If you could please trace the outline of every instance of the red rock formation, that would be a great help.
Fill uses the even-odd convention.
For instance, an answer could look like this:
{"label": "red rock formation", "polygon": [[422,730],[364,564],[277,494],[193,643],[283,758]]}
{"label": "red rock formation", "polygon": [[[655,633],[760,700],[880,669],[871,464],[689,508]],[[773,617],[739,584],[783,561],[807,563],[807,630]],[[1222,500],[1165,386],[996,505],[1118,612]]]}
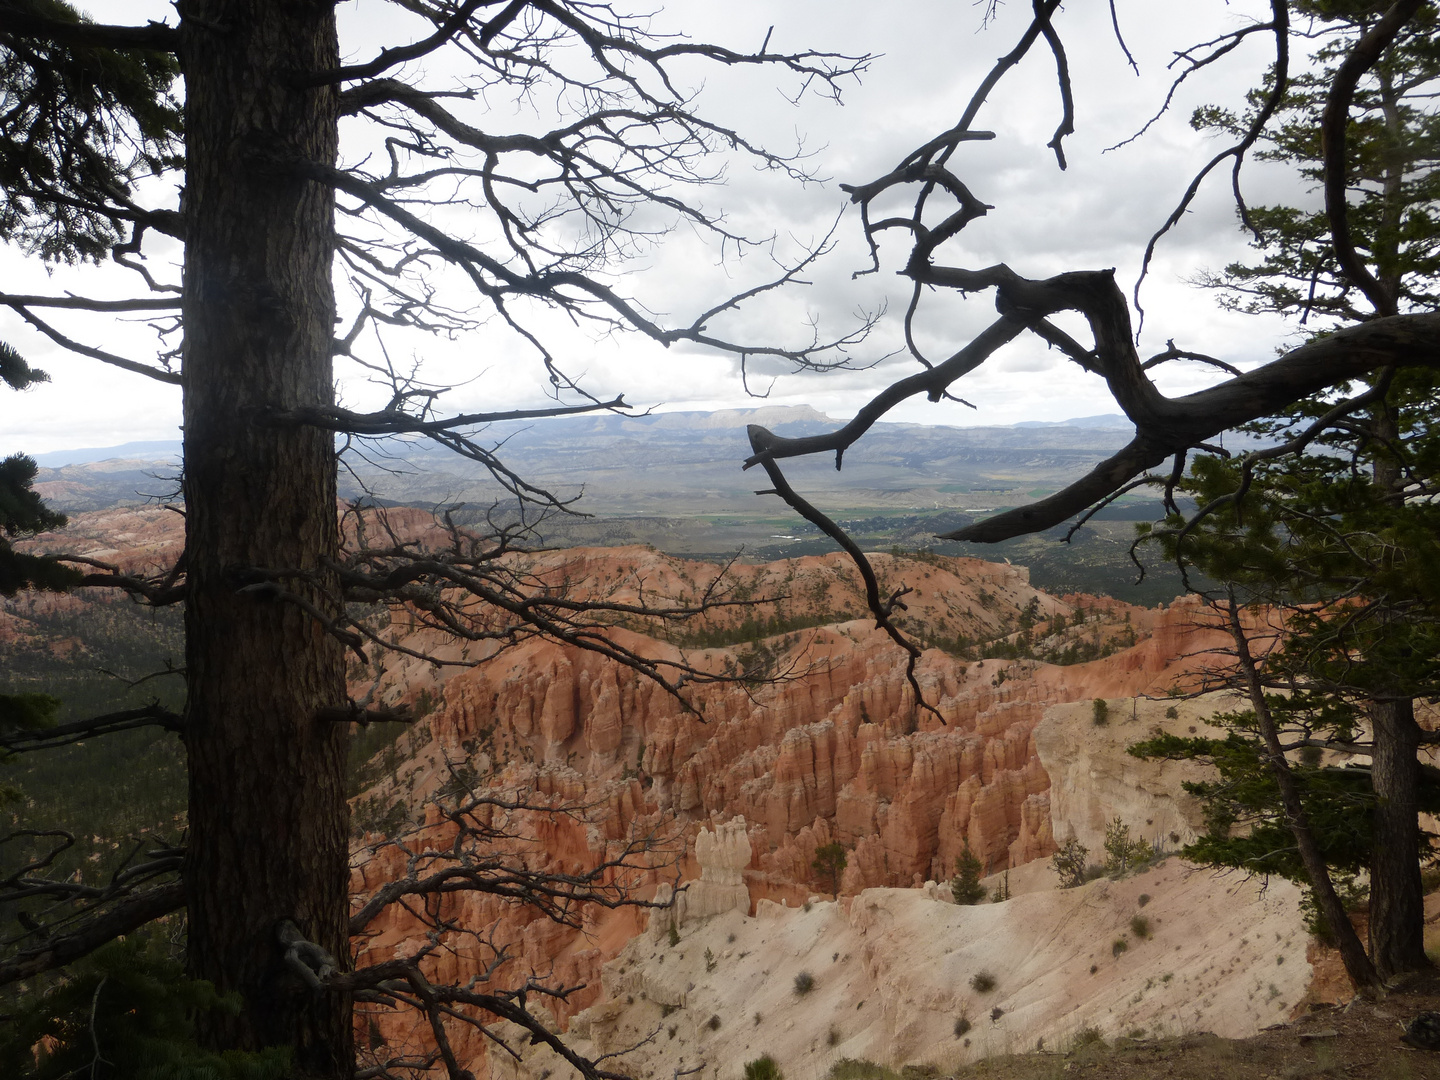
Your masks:
{"label": "red rock formation", "polygon": [[[428,698],[444,704],[403,739],[405,762],[364,799],[403,802],[412,814],[458,771],[498,790],[531,789],[597,808],[584,821],[525,816],[513,854],[540,870],[593,865],[630,829],[670,825],[686,837],[713,821],[744,817],[753,854],[745,878],[753,899],[800,901],[811,893],[814,848],[837,839],[851,850],[842,890],[947,879],[966,844],[992,872],[1048,855],[1054,846],[1045,776],[1032,734],[1047,705],[1163,691],[1197,668],[1196,652],[1220,640],[1186,601],[1151,611],[1092,596],[1051,597],[1031,589],[1025,569],[967,559],[872,556],[884,587],[912,586],[902,624],[922,641],[986,640],[1018,633],[1018,614],[1034,601],[1045,630],[1063,613],[1070,638],[1135,634],[1136,645],[1101,660],[1062,668],[1032,660],[963,661],[937,649],[927,650],[916,671],[929,709],[918,707],[904,676],[903,654],[864,618],[858,574],[839,554],[734,568],[723,582],[715,565],[670,558],[646,548],[611,548],[512,557],[515,565],[551,586],[615,601],[663,600],[690,603],[710,591],[733,599],[779,597],[753,608],[725,608],[671,628],[641,622],[613,633],[647,655],[680,659],[686,640],[685,660],[713,673],[769,655],[779,679],[759,686],[695,682],[685,689],[689,710],[655,684],[593,652],[533,639],[502,652],[445,641],[396,614],[387,632],[422,652],[486,662],[476,667],[438,670],[422,660],[397,655],[356,681],[357,698],[374,687],[377,704]],[[447,912],[513,950],[516,968],[550,972],[552,981],[590,986],[554,1008],[561,1023],[599,993],[598,967],[641,925],[636,912],[586,913],[583,932],[549,923],[520,905],[474,894],[447,899]],[[121,519],[79,514],[65,538],[86,537],[92,555],[138,570],[160,566],[178,552],[181,519],[163,510],[142,510]],[[397,907],[378,922],[361,955],[388,956],[418,948],[424,929]],[[400,849],[375,847],[357,846],[356,892],[361,895],[404,867]],[[441,541],[431,518],[414,511],[391,511],[389,529],[406,538]],[[446,826],[433,817],[409,845],[444,844]],[[14,607],[0,634],[21,632]],[[754,639],[756,624],[785,633]],[[1077,603],[1089,614],[1084,626],[1074,626]],[[681,866],[688,879],[699,873],[692,859]]]}
{"label": "red rock formation", "polygon": [[[803,673],[753,690],[731,684],[695,687],[692,714],[654,685],[592,653],[534,640],[452,677],[444,687],[445,709],[430,721],[430,744],[417,746],[405,782],[418,796],[432,788],[441,761],[469,761],[484,771],[509,761],[545,765],[592,796],[631,776],[641,779],[637,813],[674,813],[683,823],[743,815],[757,839],[756,872],[800,886],[808,879],[808,854],[796,846],[802,831],[825,819],[832,836],[857,849],[848,878],[857,886],[908,884],[916,874],[945,877],[965,842],[995,869],[1048,853],[1044,795],[1048,785],[1029,736],[1045,707],[1057,702],[1162,689],[1192,666],[1197,632],[1194,608],[1181,603],[1153,612],[1086,597],[1087,609],[1104,608],[1111,630],[1126,616],[1140,638],[1135,647],[1093,663],[1060,668],[1033,661],[960,662],[936,650],[927,651],[917,675],[936,713],[916,709],[895,647],[862,620],[794,632],[777,645],[783,664]],[[960,559],[923,562],[910,616],[918,625],[971,617],[997,628],[1034,596],[1049,611],[1062,603],[1028,588],[1020,569]],[[713,567],[684,563],[637,548],[565,553],[565,573],[581,586],[643,580],[651,591],[683,593],[687,581],[704,584]],[[792,596],[824,596],[825,603],[853,607],[839,556],[742,569],[755,593],[784,580]],[[692,651],[689,660],[714,669],[746,646]],[[616,631],[653,655],[679,655],[674,647]],[[964,600],[982,591],[993,597],[989,606]],[[888,573],[900,560],[876,559]],[[1004,589],[1004,609],[993,600]]]}
{"label": "red rock formation", "polygon": [[[560,861],[597,858],[597,834],[614,839],[633,826],[668,821],[689,838],[712,822],[744,817],[753,854],[745,878],[752,898],[800,903],[814,891],[810,864],[816,847],[837,839],[850,850],[842,891],[947,879],[966,843],[992,872],[1046,856],[1054,849],[1046,775],[1037,758],[1032,733],[1046,707],[1058,702],[1162,692],[1193,668],[1196,649],[1213,643],[1191,604],[1146,611],[1094,596],[1054,599],[1029,588],[1023,569],[960,559],[899,560],[876,556],[882,575],[916,586],[908,616],[911,630],[934,639],[952,636],[958,626],[973,637],[1003,633],[1033,598],[1044,615],[1072,614],[1077,601],[1091,614],[1080,633],[1119,636],[1127,622],[1137,638],[1136,646],[1087,664],[1057,667],[1031,660],[964,662],[933,648],[925,653],[916,673],[933,712],[917,708],[905,679],[901,653],[865,619],[798,630],[765,642],[791,677],[758,688],[716,683],[689,689],[690,713],[658,687],[596,654],[534,639],[450,677],[443,687],[443,706],[412,738],[409,760],[384,790],[415,803],[449,776],[446,763],[467,763],[485,784],[527,784],[608,807],[588,837],[566,830],[547,832],[543,847]],[[564,552],[533,569],[612,596],[665,595],[684,598],[709,585],[716,569],[636,548]],[[521,954],[564,979],[588,980],[640,922],[615,915],[593,918],[582,935],[541,923],[528,913],[479,904],[464,918],[494,921]],[[842,558],[836,556],[737,569],[742,595],[789,594],[791,621],[813,613],[801,598],[844,612],[859,609],[858,583]],[[717,671],[753,643],[688,650],[691,663]],[[679,657],[680,649],[629,631],[615,631],[630,645],[655,656]],[[555,1010],[561,1024],[598,994],[598,979]],[[391,949],[405,943],[402,919],[384,940]],[[699,875],[691,858],[681,868],[687,880]]]}
{"label": "red rock formation", "polygon": [[20,549],[39,554],[59,552],[83,556],[117,566],[126,573],[141,574],[168,569],[179,555],[184,543],[184,520],[181,515],[163,507],[134,507],[74,514],[65,530],[37,535],[19,545]]}

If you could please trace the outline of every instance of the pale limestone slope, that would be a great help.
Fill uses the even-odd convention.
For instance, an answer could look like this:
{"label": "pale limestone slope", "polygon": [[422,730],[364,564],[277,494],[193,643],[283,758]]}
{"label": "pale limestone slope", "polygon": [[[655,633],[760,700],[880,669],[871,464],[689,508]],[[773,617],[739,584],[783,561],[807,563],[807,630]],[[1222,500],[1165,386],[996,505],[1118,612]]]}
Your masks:
{"label": "pale limestone slope", "polygon": [[1161,850],[1173,850],[1194,840],[1204,828],[1201,801],[1183,790],[1183,782],[1198,781],[1214,774],[1208,767],[1189,761],[1147,761],[1129,755],[1126,748],[1156,733],[1223,738],[1226,731],[1210,722],[1217,713],[1243,708],[1242,700],[1230,692],[1219,692],[1188,700],[1131,698],[1109,699],[1109,721],[1103,726],[1094,725],[1091,701],[1050,705],[1034,732],[1035,751],[1050,781],[1049,800],[1054,838],[1059,844],[1073,837],[1087,847],[1095,860],[1103,848],[1106,824],[1118,816],[1133,833]]}
{"label": "pale limestone slope", "polygon": [[[639,1080],[670,1077],[704,1062],[701,1079],[736,1080],[745,1062],[770,1053],[790,1080],[818,1078],[840,1057],[866,1058],[888,1064],[929,1063],[944,1069],[991,1054],[1065,1045],[1083,1028],[1094,1027],[1107,1037],[1141,1031],[1147,1035],[1206,1030],[1234,1038],[1282,1020],[1305,992],[1310,976],[1294,887],[1275,882],[1263,892],[1256,883],[1202,873],[1174,859],[1126,881],[1099,880],[1074,891],[1043,888],[1001,903],[959,908],[918,890],[870,889],[846,903],[813,902],[807,910],[762,903],[756,918],[730,912],[682,929],[677,947],[663,931],[638,936],[605,969],[605,998],[570,1024],[570,1038],[585,1052],[611,1053],[655,1033],[651,1041],[616,1061]],[[557,1064],[538,1050],[519,1065],[491,1054],[490,1076],[534,1080]],[[978,994],[969,981],[982,970],[997,977],[995,990]],[[1143,941],[1131,930],[1131,917],[1143,911],[1154,935]],[[793,981],[802,971],[814,976],[814,990],[797,997]],[[964,1016],[973,1024],[964,1038],[955,1037],[956,1019]],[[1049,873],[1039,864],[1011,876],[1043,877]],[[1123,937],[1129,948],[1115,956],[1112,943]],[[706,971],[706,949],[714,959],[714,971]]]}

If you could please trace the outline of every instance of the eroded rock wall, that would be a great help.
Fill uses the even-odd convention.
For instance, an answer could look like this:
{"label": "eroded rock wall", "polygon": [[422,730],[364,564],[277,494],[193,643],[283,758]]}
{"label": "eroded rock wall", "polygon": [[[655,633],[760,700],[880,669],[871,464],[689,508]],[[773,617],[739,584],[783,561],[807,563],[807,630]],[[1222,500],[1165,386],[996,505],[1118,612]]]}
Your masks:
{"label": "eroded rock wall", "polygon": [[[849,849],[842,894],[947,879],[966,844],[993,873],[1047,856],[1074,825],[1114,812],[1155,814],[1132,798],[1079,808],[1087,770],[1124,747],[1064,740],[1065,725],[1087,726],[1092,697],[1111,698],[1119,722],[1131,695],[1162,692],[1186,678],[1206,631],[1187,604],[1149,611],[1091,597],[1052,598],[1034,591],[1018,568],[961,560],[881,560],[883,572],[914,586],[909,629],[934,641],[958,626],[993,634],[1005,630],[1028,605],[1044,621],[1090,612],[1069,635],[1131,637],[1136,644],[1093,663],[1059,667],[1031,659],[963,661],[938,649],[927,649],[915,672],[929,709],[916,707],[899,650],[866,619],[800,628],[765,639],[687,649],[624,629],[615,631],[626,644],[659,659],[681,659],[714,673],[746,665],[763,646],[779,679],[760,685],[698,683],[686,688],[687,708],[656,684],[592,652],[533,639],[448,678],[424,683],[442,704],[416,732],[398,773],[369,795],[400,799],[412,810],[458,775],[486,790],[542,790],[596,808],[586,829],[549,827],[527,860],[552,869],[599,859],[608,844],[639,829],[670,829],[687,846],[678,877],[693,884],[696,918],[737,906],[736,872],[751,906],[773,901],[797,906],[817,890],[811,864],[817,846],[837,840]],[[598,971],[644,922],[633,912],[590,912],[581,931],[545,923],[530,912],[484,899],[457,913],[508,942],[524,963],[586,987],[549,1006],[561,1028],[599,995]],[[706,568],[638,550],[565,553],[567,579],[617,591],[642,581],[651,594],[705,587]],[[754,595],[778,588],[842,612],[859,601],[838,557],[746,569]],[[722,834],[732,862],[748,847],[748,859],[726,870],[727,896],[710,898],[694,841]],[[420,931],[400,917],[372,947],[375,956],[418,946]],[[1053,767],[1065,776],[1061,811],[1036,735],[1049,708]],[[397,679],[388,691],[396,698],[418,692]],[[396,870],[357,877],[357,888]],[[657,872],[643,889],[669,887]],[[1131,719],[1148,717],[1147,706],[1130,706]]]}

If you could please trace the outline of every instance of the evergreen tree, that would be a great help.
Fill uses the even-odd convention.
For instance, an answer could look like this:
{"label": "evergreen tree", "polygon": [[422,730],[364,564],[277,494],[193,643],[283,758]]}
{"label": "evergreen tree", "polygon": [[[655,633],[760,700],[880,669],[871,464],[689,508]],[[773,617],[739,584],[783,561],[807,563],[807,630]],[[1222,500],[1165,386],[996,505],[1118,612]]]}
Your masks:
{"label": "evergreen tree", "polygon": [[1139,864],[1153,856],[1152,846],[1142,838],[1131,838],[1129,827],[1117,816],[1107,823],[1104,845],[1106,855],[1105,870],[1111,877],[1122,877]]}
{"label": "evergreen tree", "polygon": [[[1226,718],[1232,734],[1224,739],[1157,738],[1141,745],[1146,753],[1200,758],[1216,765],[1218,779],[1195,789],[1210,802],[1209,829],[1186,854],[1214,864],[1262,868],[1320,884],[1318,868],[1299,866],[1295,837],[1297,807],[1324,861],[1346,874],[1364,868],[1370,876],[1370,957],[1381,978],[1426,966],[1419,862],[1430,850],[1417,815],[1436,800],[1416,753],[1434,737],[1415,723],[1414,701],[1440,690],[1440,435],[1440,384],[1433,369],[1382,370],[1341,401],[1329,393],[1298,402],[1279,417],[1248,426],[1270,445],[1237,457],[1198,456],[1181,487],[1203,508],[1195,518],[1173,517],[1158,533],[1171,556],[1224,584],[1219,602],[1276,613],[1273,625],[1244,629],[1238,617],[1226,621],[1257,644],[1237,641],[1237,649],[1255,654],[1251,710]],[[1435,307],[1440,303],[1440,123],[1433,103],[1440,77],[1435,11],[1427,7],[1397,35],[1356,90],[1346,134],[1348,237],[1336,237],[1334,214],[1275,205],[1248,209],[1259,260],[1234,264],[1201,280],[1234,309],[1292,315],[1305,333]],[[1321,28],[1320,67],[1292,81],[1260,156],[1291,166],[1316,183],[1326,182],[1321,131],[1334,73],[1387,5],[1328,1],[1295,5]],[[1233,134],[1250,123],[1267,90],[1252,94],[1250,116],[1202,108],[1195,126]],[[1306,747],[1370,760],[1366,770],[1341,769],[1334,758],[1292,767],[1282,755]]]}
{"label": "evergreen tree", "polygon": [[[37,471],[36,463],[26,455],[14,454],[0,461],[0,596],[12,597],[22,589],[62,590],[77,583],[83,575],[52,558],[15,552],[11,541],[32,533],[62,528],[67,518],[46,508],[31,486]],[[34,732],[53,726],[60,701],[42,693],[11,693],[0,683],[0,736],[18,732]],[[0,381],[17,392],[49,378],[44,372],[33,368],[9,345],[0,341]],[[0,783],[0,806],[19,797],[17,789]],[[0,764],[12,756],[0,746]]]}
{"label": "evergreen tree", "polygon": [[213,1053],[202,1048],[196,1041],[196,1018],[210,1012],[237,1012],[241,1004],[237,996],[221,997],[210,984],[185,978],[180,963],[167,955],[156,937],[140,935],[108,944],[73,967],[67,979],[21,1005],[0,1030],[0,1074],[20,1080],[59,1080],[79,1076],[101,1080],[279,1080],[292,1074],[289,1052],[278,1047],[259,1053]]}
{"label": "evergreen tree", "polygon": [[848,857],[845,847],[837,841],[818,846],[811,864],[813,870],[832,893],[832,897],[837,898],[844,870],[848,864]]}
{"label": "evergreen tree", "polygon": [[[65,517],[46,508],[41,499],[31,488],[38,469],[35,461],[21,453],[0,460],[0,596],[12,597],[21,589],[32,588],[62,590],[79,582],[83,575],[51,558],[14,552],[12,541],[25,535],[62,528],[66,523]],[[0,341],[0,381],[17,392],[48,380],[47,373],[31,367],[9,344]]]}
{"label": "evergreen tree", "polygon": [[[115,245],[138,247],[135,224],[175,235],[178,223],[173,212],[148,212],[136,204],[138,180],[179,167],[183,108],[170,92],[180,69],[175,53],[160,48],[112,48],[113,35],[102,35],[66,0],[9,0],[0,23],[0,203],[0,242],[10,242],[50,263],[102,262],[110,258]],[[46,34],[25,33],[27,26],[52,26]],[[147,37],[141,28],[131,35],[137,45]]]}
{"label": "evergreen tree", "polygon": [[[1347,269],[1336,253],[1331,220],[1324,207],[1301,208],[1283,204],[1246,207],[1244,217],[1258,260],[1233,262],[1220,273],[1204,272],[1195,281],[1216,291],[1223,306],[1238,311],[1292,315],[1302,327],[1332,329],[1399,311],[1434,311],[1440,304],[1440,121],[1431,99],[1440,68],[1439,18],[1434,7],[1425,4],[1381,54],[1368,77],[1356,86],[1346,127],[1346,176],[1348,230],[1370,280]],[[1255,158],[1292,168],[1316,189],[1325,184],[1322,129],[1327,98],[1337,70],[1390,5],[1369,0],[1303,0],[1292,5],[1297,15],[1315,20],[1316,66],[1291,76],[1274,121],[1263,129]],[[1191,121],[1196,130],[1233,137],[1247,131],[1273,88],[1273,77],[1248,95],[1248,109],[1239,113],[1213,106],[1198,108]]]}
{"label": "evergreen tree", "polygon": [[986,890],[980,880],[984,869],[978,857],[971,850],[967,840],[960,855],[956,860],[956,873],[950,882],[953,898],[957,904],[968,906],[978,904],[986,898]]}
{"label": "evergreen tree", "polygon": [[1051,860],[1052,866],[1060,878],[1060,888],[1075,888],[1084,884],[1086,880],[1088,850],[1076,837],[1071,837],[1058,847]]}

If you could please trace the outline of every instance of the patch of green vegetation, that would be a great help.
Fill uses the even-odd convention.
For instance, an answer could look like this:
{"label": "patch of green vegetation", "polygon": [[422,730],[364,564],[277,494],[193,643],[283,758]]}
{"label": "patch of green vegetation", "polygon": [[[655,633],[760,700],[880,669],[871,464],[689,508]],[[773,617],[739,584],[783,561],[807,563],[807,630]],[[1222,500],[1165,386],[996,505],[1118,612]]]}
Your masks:
{"label": "patch of green vegetation", "polygon": [[0,1038],[0,1075],[40,1080],[65,1080],[72,1077],[151,1077],[166,1080],[276,1080],[292,1074],[289,1048],[273,1048],[253,1053],[231,1051],[221,1055],[201,1048],[195,1038],[196,1014],[216,1011],[237,1014],[242,1006],[238,995],[220,996],[210,983],[185,978],[181,965],[156,938],[134,935],[108,944],[70,969],[66,978],[23,1004],[7,1021]]}
{"label": "patch of green vegetation", "polygon": [[[0,769],[0,786],[14,786],[22,797],[0,810],[0,831],[33,828],[66,830],[77,841],[50,865],[58,877],[79,873],[83,881],[99,882],[137,845],[131,838],[176,839],[182,828],[187,795],[184,756],[178,735],[157,728],[139,728],[81,741],[64,747],[19,755]],[[27,616],[39,643],[23,640],[7,645],[0,693],[44,693],[60,699],[58,725],[156,703],[177,712],[183,707],[183,681],[172,673],[183,664],[183,629],[179,610],[142,608],[127,602],[92,602],[67,610]],[[17,840],[4,852],[7,866],[51,849],[51,839]]]}
{"label": "patch of green vegetation", "polygon": [[1105,870],[1113,878],[1119,878],[1155,857],[1155,851],[1149,843],[1138,837],[1132,838],[1129,827],[1118,816],[1107,823],[1104,847],[1106,854]]}
{"label": "patch of green vegetation", "polygon": [[847,612],[820,612],[787,616],[778,614],[766,617],[758,617],[751,611],[742,622],[716,626],[700,625],[688,626],[669,635],[670,643],[682,648],[719,648],[742,644],[757,644],[767,639],[841,621],[859,618],[858,614]]}
{"label": "patch of green vegetation", "polygon": [[1107,1044],[1098,1029],[1091,1027],[1084,1027],[1077,1031],[1071,1041],[1071,1050],[1077,1050],[1087,1048],[1105,1048]]}
{"label": "patch of green vegetation", "polygon": [[1088,849],[1072,836],[1062,844],[1052,856],[1052,866],[1060,878],[1060,888],[1077,888],[1087,881],[1087,863]]}
{"label": "patch of green vegetation", "polygon": [[397,740],[408,730],[409,725],[399,722],[370,723],[354,733],[349,746],[347,773],[347,791],[353,797],[384,777],[394,775],[405,756]]}
{"label": "patch of green vegetation", "polygon": [[869,1060],[843,1058],[832,1065],[827,1075],[827,1080],[901,1080],[900,1074],[894,1070]]}

